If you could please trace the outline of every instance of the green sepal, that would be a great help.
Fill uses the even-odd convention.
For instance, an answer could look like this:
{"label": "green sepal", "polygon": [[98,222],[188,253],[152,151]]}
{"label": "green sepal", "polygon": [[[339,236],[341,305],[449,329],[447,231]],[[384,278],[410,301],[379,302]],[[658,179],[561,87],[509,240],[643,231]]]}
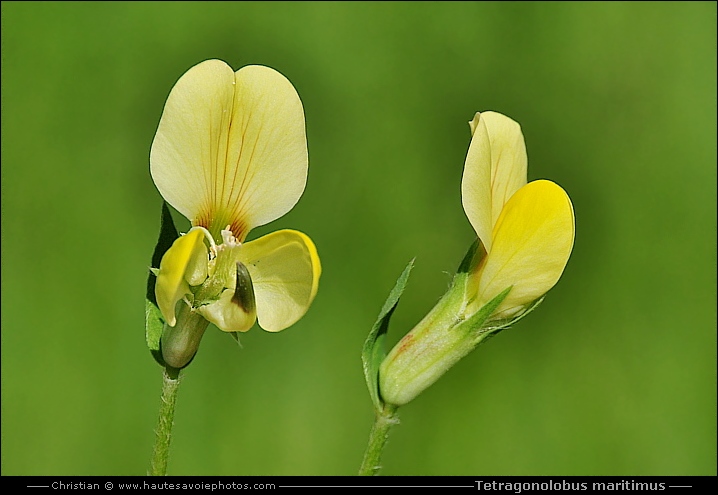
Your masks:
{"label": "green sepal", "polygon": [[166,366],[161,354],[160,345],[160,341],[165,323],[157,304],[155,293],[156,275],[152,267],[159,267],[162,258],[165,253],[179,236],[167,204],[163,200],[161,222],[159,236],[153,253],[151,266],[147,281],[146,298],[146,339],[147,345],[154,359],[162,366]]}
{"label": "green sepal", "polygon": [[[472,269],[476,267],[485,254],[485,250],[478,237],[471,245],[460,264],[457,270],[457,274],[467,274],[472,271]],[[480,247],[480,251],[477,257],[477,252]]]}
{"label": "green sepal", "polygon": [[483,336],[482,339],[482,343],[487,341],[491,337],[495,336],[502,331],[511,327],[538,307],[544,299],[544,295],[530,304],[522,311],[516,315],[506,319],[497,320],[490,322],[490,324],[484,327],[481,332]]}
{"label": "green sepal", "polygon": [[483,326],[508,295],[513,286],[510,286],[496,296],[482,307],[477,312],[451,330],[454,331],[462,331],[468,333],[475,333],[480,339],[478,340],[483,340],[487,333],[492,333],[504,327],[496,328],[491,327],[487,328]]}
{"label": "green sepal", "polygon": [[378,380],[379,368],[387,353],[385,346],[385,341],[390,319],[406,286],[412,268],[415,260],[412,259],[401,274],[385,302],[375,323],[365,341],[362,352],[362,360],[364,373],[370,396],[377,412],[382,411],[384,403],[380,397]]}
{"label": "green sepal", "polygon": [[242,348],[242,345],[239,338],[239,332],[228,332],[229,334],[235,341],[240,348]]}

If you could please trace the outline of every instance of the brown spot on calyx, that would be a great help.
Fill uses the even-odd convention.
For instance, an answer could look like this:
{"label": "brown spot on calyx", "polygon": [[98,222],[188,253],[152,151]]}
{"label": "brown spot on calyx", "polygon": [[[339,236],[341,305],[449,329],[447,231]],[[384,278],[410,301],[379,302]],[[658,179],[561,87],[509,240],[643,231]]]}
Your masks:
{"label": "brown spot on calyx", "polygon": [[406,348],[410,346],[414,339],[414,338],[413,334],[409,333],[408,332],[401,340],[399,344],[399,347],[396,354],[400,354],[406,350]]}

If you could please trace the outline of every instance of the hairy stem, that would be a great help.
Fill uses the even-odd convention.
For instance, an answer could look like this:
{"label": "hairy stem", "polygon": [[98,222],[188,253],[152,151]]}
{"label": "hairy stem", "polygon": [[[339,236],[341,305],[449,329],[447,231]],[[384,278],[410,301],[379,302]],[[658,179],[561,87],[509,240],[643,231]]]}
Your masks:
{"label": "hairy stem", "polygon": [[149,474],[153,476],[163,476],[166,474],[172,428],[177,394],[180,378],[180,370],[166,366],[163,373],[163,383],[159,416],[151,465]]}
{"label": "hairy stem", "polygon": [[368,445],[359,472],[359,476],[369,476],[378,475],[381,468],[380,461],[381,455],[388,438],[389,431],[391,427],[399,422],[395,406],[384,405],[383,409],[376,412],[375,421],[370,432]]}

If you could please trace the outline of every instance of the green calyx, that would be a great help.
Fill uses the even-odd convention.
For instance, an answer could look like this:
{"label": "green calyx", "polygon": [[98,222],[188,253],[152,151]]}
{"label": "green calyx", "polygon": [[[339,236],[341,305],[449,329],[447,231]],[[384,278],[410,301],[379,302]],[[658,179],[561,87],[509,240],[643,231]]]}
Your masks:
{"label": "green calyx", "polygon": [[401,339],[381,363],[379,370],[379,395],[382,402],[398,406],[408,403],[437,380],[457,362],[491,336],[512,325],[537,306],[540,300],[534,303],[509,319],[498,320],[493,316],[496,310],[513,288],[508,287],[477,311],[467,314],[467,307],[474,296],[470,274],[486,253],[477,241],[470,248],[456,273],[449,289],[431,311],[407,334]]}

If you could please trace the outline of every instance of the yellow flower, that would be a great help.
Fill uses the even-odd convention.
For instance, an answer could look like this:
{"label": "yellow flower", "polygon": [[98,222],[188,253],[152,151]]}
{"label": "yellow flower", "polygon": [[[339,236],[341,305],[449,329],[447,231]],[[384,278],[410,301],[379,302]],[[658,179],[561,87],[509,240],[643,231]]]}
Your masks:
{"label": "yellow flower", "polygon": [[574,211],[569,197],[561,187],[548,180],[538,180],[527,184],[527,158],[524,140],[519,124],[505,116],[494,112],[476,113],[470,124],[473,135],[465,163],[462,185],[462,202],[468,218],[482,244],[485,255],[471,273],[466,313],[475,312],[507,288],[512,289],[493,314],[504,317],[511,316],[542,296],[557,283],[565,267],[573,247],[574,237]]}
{"label": "yellow flower", "polygon": [[570,199],[561,187],[548,180],[539,180],[526,184],[527,157],[523,136],[519,125],[508,117],[492,112],[476,113],[470,124],[473,135],[465,163],[462,181],[462,204],[480,242],[472,247],[454,279],[452,286],[425,318],[395,346],[382,362],[379,371],[379,388],[382,401],[397,406],[406,404],[434,382],[459,360],[492,334],[511,325],[529,311],[559,279],[569,258],[574,243],[574,213]]}
{"label": "yellow flower", "polygon": [[[190,68],[177,82],[169,95],[151,148],[150,161],[152,178],[165,200],[191,221],[192,227],[186,235],[180,236],[163,256],[157,275],[155,290],[158,305],[167,324],[162,339],[162,354],[171,366],[182,367],[192,358],[208,320],[225,332],[245,332],[257,321],[264,330],[275,332],[286,328],[304,316],[316,294],[321,270],[316,248],[308,236],[295,230],[280,230],[245,243],[248,233],[255,227],[269,223],[285,214],[297,203],[305,188],[308,166],[304,112],[299,96],[290,82],[276,70],[261,66],[246,66],[235,72],[223,61],[209,60]],[[187,329],[193,325],[203,327],[199,330]]]}

